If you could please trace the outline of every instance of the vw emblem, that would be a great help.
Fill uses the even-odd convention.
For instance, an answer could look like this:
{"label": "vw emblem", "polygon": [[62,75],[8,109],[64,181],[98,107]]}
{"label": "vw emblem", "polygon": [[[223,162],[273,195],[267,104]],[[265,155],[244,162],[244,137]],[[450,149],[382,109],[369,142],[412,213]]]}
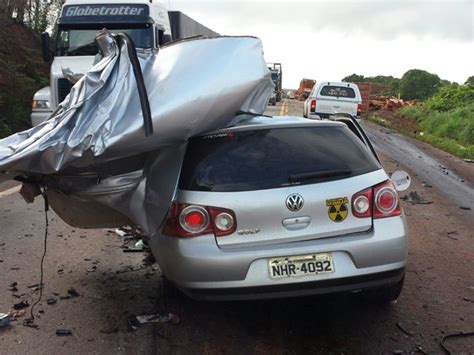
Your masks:
{"label": "vw emblem", "polygon": [[304,200],[301,195],[297,194],[293,194],[289,196],[288,196],[286,200],[286,205],[289,210],[295,212],[300,211],[304,204]]}

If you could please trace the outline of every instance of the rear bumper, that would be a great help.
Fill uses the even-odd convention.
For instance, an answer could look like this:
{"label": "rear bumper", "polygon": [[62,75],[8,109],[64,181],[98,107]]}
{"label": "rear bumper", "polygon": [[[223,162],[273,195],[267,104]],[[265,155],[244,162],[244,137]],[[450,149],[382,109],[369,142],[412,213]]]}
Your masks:
{"label": "rear bumper", "polygon": [[[222,249],[217,246],[214,236],[210,235],[187,239],[181,239],[157,235],[150,239],[152,250],[163,272],[169,280],[186,293],[195,298],[220,300],[247,299],[282,297],[348,291],[378,287],[395,283],[401,279],[402,271],[406,264],[407,252],[407,239],[405,222],[403,216],[374,220],[374,226],[370,231],[344,236],[270,245]],[[332,253],[335,267],[335,273],[276,279],[270,278],[268,270],[268,258],[310,254],[315,253]]]}
{"label": "rear bumper", "polygon": [[300,282],[290,284],[249,287],[232,288],[210,289],[180,289],[186,294],[194,299],[203,300],[225,301],[230,300],[248,300],[277,298],[296,297],[354,291],[373,289],[393,285],[401,280],[405,272],[405,268],[402,268],[384,272],[343,278],[331,279],[322,281]]}
{"label": "rear bumper", "polygon": [[[336,113],[330,113],[314,112],[310,112],[308,116],[308,118],[317,119],[328,119],[330,116],[338,114]],[[360,117],[360,112],[358,115],[357,112],[349,113],[352,115],[355,117],[361,118]]]}

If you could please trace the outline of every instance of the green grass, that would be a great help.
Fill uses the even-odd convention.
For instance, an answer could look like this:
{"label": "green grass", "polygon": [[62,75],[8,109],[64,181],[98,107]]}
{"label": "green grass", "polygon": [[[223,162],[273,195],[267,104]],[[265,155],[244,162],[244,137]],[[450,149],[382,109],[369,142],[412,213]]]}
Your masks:
{"label": "green grass", "polygon": [[[383,126],[395,129],[437,147],[461,158],[474,159],[474,102],[468,102],[464,105],[447,111],[441,111],[431,110],[427,105],[423,105],[403,107],[389,120],[374,114],[368,116],[369,120]],[[416,127],[415,131],[409,131],[403,127]]]}

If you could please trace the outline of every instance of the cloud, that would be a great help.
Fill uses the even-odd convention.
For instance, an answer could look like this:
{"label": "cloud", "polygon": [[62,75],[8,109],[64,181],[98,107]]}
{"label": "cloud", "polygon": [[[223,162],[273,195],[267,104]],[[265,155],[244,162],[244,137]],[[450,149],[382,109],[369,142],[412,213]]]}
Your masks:
{"label": "cloud", "polygon": [[[237,1],[222,1],[218,2],[198,1],[189,2],[177,1],[171,2],[172,8],[197,14],[202,18],[217,24],[223,22],[239,34],[246,33],[246,27],[252,27],[279,24],[283,31],[292,31],[296,28],[303,26],[311,27],[312,33],[327,30],[345,34],[359,33],[377,39],[392,39],[402,36],[411,35],[419,38],[430,37],[463,41],[474,41],[474,1],[445,1],[441,2],[399,1],[369,1],[295,2],[261,1],[257,2]],[[214,30],[223,32],[218,27]]]}
{"label": "cloud", "polygon": [[296,88],[301,78],[338,80],[352,73],[368,76],[389,75],[400,77],[409,69],[420,68],[437,74],[444,79],[463,83],[472,73],[472,59],[474,55],[474,1],[454,1],[436,2],[399,0],[395,1],[345,1],[335,0],[328,2],[314,0],[310,2],[284,2],[276,0],[255,2],[222,0],[218,2],[200,1],[185,2],[171,0],[171,9],[182,11],[203,24],[224,35],[253,35],[262,39],[266,58],[269,62],[282,62],[284,68],[283,83],[285,87]]}

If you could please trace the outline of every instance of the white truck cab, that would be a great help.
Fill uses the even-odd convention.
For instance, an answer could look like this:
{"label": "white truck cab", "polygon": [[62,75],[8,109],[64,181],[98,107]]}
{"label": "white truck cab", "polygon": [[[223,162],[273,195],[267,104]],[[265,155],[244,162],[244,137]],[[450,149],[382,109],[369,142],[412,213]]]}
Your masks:
{"label": "white truck cab", "polygon": [[73,84],[65,77],[64,72],[75,74],[74,76],[86,73],[92,66],[98,50],[95,40],[98,31],[105,28],[115,33],[126,33],[132,38],[137,48],[138,54],[154,51],[161,45],[172,40],[170,23],[167,9],[159,3],[151,0],[115,0],[111,1],[99,0],[66,0],[58,19],[52,46],[48,35],[43,33],[43,53],[46,61],[50,61],[51,54],[50,50],[51,46],[53,58],[50,73],[50,86],[39,90],[33,97],[31,120],[34,127],[48,118],[68,94]]}
{"label": "white truck cab", "polygon": [[307,118],[318,119],[327,118],[331,115],[342,113],[360,117],[362,110],[362,98],[358,87],[355,83],[341,82],[322,81],[313,87],[313,88],[308,98],[304,103],[303,116]]}

